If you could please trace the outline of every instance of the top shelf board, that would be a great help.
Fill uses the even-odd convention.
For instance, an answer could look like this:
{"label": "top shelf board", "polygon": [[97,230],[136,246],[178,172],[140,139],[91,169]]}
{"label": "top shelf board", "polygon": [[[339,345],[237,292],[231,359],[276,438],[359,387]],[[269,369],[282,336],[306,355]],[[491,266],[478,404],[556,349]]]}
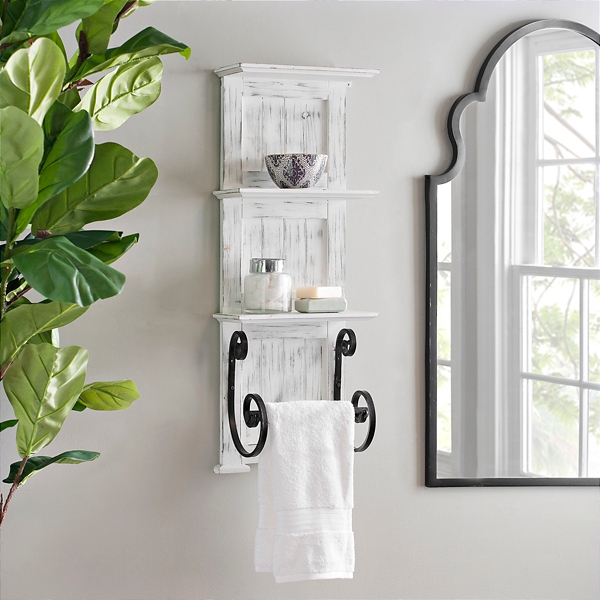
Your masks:
{"label": "top shelf board", "polygon": [[324,79],[330,81],[348,81],[355,78],[369,78],[378,74],[380,70],[374,69],[340,68],[303,66],[244,63],[240,63],[216,69],[214,73],[220,77],[232,76],[258,78],[280,79],[311,80]]}
{"label": "top shelf board", "polygon": [[355,190],[315,188],[293,189],[265,188],[237,188],[234,189],[215,191],[214,195],[221,200],[227,198],[240,198],[254,200],[276,199],[291,200],[334,200],[363,199],[372,198],[378,195],[379,191],[369,190]]}

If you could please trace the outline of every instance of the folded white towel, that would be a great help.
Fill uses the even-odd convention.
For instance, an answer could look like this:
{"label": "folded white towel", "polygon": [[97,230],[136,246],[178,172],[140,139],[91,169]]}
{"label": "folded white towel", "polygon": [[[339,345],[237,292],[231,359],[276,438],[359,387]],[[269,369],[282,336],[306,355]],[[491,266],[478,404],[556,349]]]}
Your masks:
{"label": "folded white towel", "polygon": [[352,578],[354,569],[354,539],[352,530],[354,438],[354,411],[351,403],[346,401],[294,401],[266,404],[269,426],[267,443],[259,456],[258,470],[259,518],[255,544],[255,567],[257,572],[273,572],[276,582],[342,578]]}

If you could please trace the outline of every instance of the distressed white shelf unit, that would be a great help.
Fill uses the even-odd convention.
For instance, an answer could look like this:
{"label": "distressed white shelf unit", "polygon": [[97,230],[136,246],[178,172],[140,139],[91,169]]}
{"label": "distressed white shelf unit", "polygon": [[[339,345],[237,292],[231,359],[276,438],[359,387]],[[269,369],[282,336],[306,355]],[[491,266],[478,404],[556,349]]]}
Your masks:
{"label": "distressed white shelf unit", "polygon": [[[251,257],[284,257],[294,285],[325,285],[346,287],[346,200],[374,199],[376,190],[346,190],[346,92],[353,79],[371,77],[377,74],[376,70],[239,63],[216,70],[222,89],[220,190],[214,193],[221,205],[221,272],[220,311],[213,316],[219,321],[221,332],[221,434],[220,463],[214,468],[217,473],[245,473],[256,459],[243,459],[232,444],[227,415],[227,383],[229,342],[234,331],[243,330],[248,338],[248,357],[238,363],[236,379],[236,418],[242,443],[249,449],[257,443],[258,428],[247,428],[241,416],[241,404],[246,393],[257,393],[267,402],[305,399],[330,400],[333,396],[334,351],[337,334],[349,321],[374,319],[378,313],[349,310],[341,313],[242,314],[243,283]],[[276,187],[265,170],[265,154],[290,152],[320,153],[328,155],[327,169],[317,186],[309,189],[284,190]]]}

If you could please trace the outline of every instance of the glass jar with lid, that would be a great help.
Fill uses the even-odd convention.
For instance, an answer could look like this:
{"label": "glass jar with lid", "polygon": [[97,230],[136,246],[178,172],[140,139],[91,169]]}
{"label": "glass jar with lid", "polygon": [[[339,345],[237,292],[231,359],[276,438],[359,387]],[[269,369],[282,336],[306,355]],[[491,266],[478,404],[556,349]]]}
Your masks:
{"label": "glass jar with lid", "polygon": [[284,258],[251,258],[250,263],[250,272],[244,280],[243,311],[247,313],[267,313],[292,312],[292,283],[291,276],[284,272]]}

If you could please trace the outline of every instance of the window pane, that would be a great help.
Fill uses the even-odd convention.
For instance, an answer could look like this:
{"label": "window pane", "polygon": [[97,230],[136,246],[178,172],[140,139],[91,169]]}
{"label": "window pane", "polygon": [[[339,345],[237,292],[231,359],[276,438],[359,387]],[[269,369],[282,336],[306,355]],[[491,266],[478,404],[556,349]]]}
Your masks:
{"label": "window pane", "polygon": [[587,157],[595,155],[596,142],[595,135],[595,102],[596,54],[594,50],[582,50],[578,51],[550,54],[542,57],[543,107],[544,159],[558,158]]}
{"label": "window pane", "polygon": [[589,398],[589,435],[588,458],[588,477],[600,477],[600,392],[591,390]]}
{"label": "window pane", "polygon": [[451,452],[452,447],[451,442],[451,368],[443,366],[438,366],[437,371],[437,447],[438,451]]}
{"label": "window pane", "polygon": [[572,387],[534,381],[524,387],[532,391],[529,399],[531,426],[530,452],[532,474],[550,477],[578,477],[579,417],[579,389]]}
{"label": "window pane", "polygon": [[452,182],[444,184],[437,187],[437,220],[438,262],[451,262],[452,258],[451,254],[452,246],[452,207],[451,188]]}
{"label": "window pane", "polygon": [[585,165],[571,165],[569,166],[555,166],[543,168],[544,224],[544,264],[554,266],[582,266],[593,267],[595,255],[595,205],[594,192],[595,168]]}
{"label": "window pane", "polygon": [[448,271],[438,271],[438,292],[437,315],[437,345],[438,359],[450,360],[451,356],[451,273]]}
{"label": "window pane", "polygon": [[590,281],[589,286],[589,380],[593,382],[600,383],[600,281]]}
{"label": "window pane", "polygon": [[525,364],[525,370],[535,373],[572,379],[579,379],[579,337],[580,327],[579,314],[579,280],[575,279],[540,277],[526,277],[529,322],[529,364]]}

